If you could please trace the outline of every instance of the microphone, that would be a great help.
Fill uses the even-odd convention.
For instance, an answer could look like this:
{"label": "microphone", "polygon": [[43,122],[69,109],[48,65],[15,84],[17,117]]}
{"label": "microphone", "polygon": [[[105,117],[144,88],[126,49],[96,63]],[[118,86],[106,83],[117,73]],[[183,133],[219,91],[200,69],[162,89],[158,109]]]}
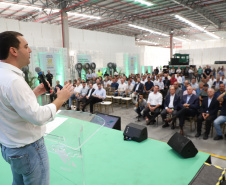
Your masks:
{"label": "microphone", "polygon": [[40,67],[36,67],[35,70],[38,74],[40,80],[42,84],[43,83],[46,90],[46,91],[50,91],[50,88],[48,84],[45,79],[45,77],[42,72]]}

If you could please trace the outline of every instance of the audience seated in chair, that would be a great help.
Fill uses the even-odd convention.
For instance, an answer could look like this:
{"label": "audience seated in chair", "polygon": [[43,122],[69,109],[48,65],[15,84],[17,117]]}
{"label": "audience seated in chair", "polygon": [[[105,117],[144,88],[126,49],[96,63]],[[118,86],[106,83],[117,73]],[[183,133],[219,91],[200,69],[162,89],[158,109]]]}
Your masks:
{"label": "audience seated in chair", "polygon": [[[149,94],[147,103],[148,107],[144,109],[144,115],[146,119],[146,123],[147,125],[154,124],[155,120],[155,119],[158,115],[160,112],[160,107],[162,104],[162,99],[163,101],[162,94],[158,92],[159,90],[159,88],[157,84],[155,87],[154,85],[154,91]],[[150,112],[154,114],[152,115],[148,114],[151,113]]]}
{"label": "audience seated in chair", "polygon": [[200,112],[201,112],[199,116],[198,115],[197,124],[197,134],[194,136],[197,137],[201,136],[202,122],[205,121],[206,121],[206,127],[205,131],[203,135],[203,139],[205,140],[208,139],[208,138],[210,131],[212,122],[213,124],[214,119],[216,119],[218,111],[219,106],[219,102],[217,100],[214,96],[214,89],[210,88],[209,90],[208,88],[208,97],[204,97],[202,101],[202,104],[200,108]]}
{"label": "audience seated in chair", "polygon": [[223,139],[222,133],[220,125],[226,122],[226,98],[225,94],[226,94],[225,92],[221,94],[217,99],[222,105],[221,110],[221,115],[214,120],[214,126],[216,130],[217,134],[218,135],[214,137],[214,140],[219,140]]}
{"label": "audience seated in chair", "polygon": [[137,94],[143,93],[144,87],[144,85],[140,82],[140,78],[137,78],[137,82],[134,87],[133,90],[132,96],[132,100],[134,104],[138,101],[136,101]]}
{"label": "audience seated in chair", "polygon": [[81,85],[79,80],[77,80],[77,83],[75,88],[74,89],[74,93],[69,99],[69,108],[68,106],[67,110],[71,110],[72,100],[79,98],[79,94],[81,93],[82,85]]}
{"label": "audience seated in chair", "polygon": [[128,81],[127,88],[125,92],[125,94],[126,96],[130,96],[132,94],[134,86],[131,82],[130,78]]}
{"label": "audience seated in chair", "polygon": [[145,83],[144,87],[144,91],[147,95],[153,90],[154,86],[153,82],[151,80],[150,75],[147,79],[149,80]]}
{"label": "audience seated in chair", "polygon": [[124,83],[124,79],[123,78],[120,80],[121,82],[118,87],[118,88],[115,93],[115,96],[120,96],[125,97],[125,92],[127,88],[127,84]]}
{"label": "audience seated in chair", "polygon": [[80,108],[80,102],[86,95],[88,91],[88,87],[87,89],[86,84],[83,80],[82,85],[82,87],[80,92],[77,98],[76,105],[76,110],[79,111],[80,110],[79,106]]}
{"label": "audience seated in chair", "polygon": [[143,94],[140,94],[139,97],[139,101],[138,99],[139,103],[138,105],[138,101],[135,105],[134,111],[135,109],[135,112],[139,115],[136,117],[140,117],[139,118],[143,116],[144,116],[143,111],[146,107],[147,109],[147,101],[143,98]]}
{"label": "audience seated in chair", "polygon": [[106,91],[101,85],[101,83],[96,84],[98,85],[98,89],[96,89],[93,93],[91,97],[89,97],[88,101],[83,105],[82,109],[83,113],[85,111],[85,107],[89,104],[90,104],[90,113],[93,113],[93,106],[95,103],[102,102],[106,97]]}
{"label": "audience seated in chair", "polygon": [[186,117],[190,116],[194,117],[198,112],[199,106],[199,100],[198,96],[197,96],[193,94],[192,93],[193,90],[191,86],[188,86],[187,89],[187,95],[184,95],[180,103],[180,110],[178,111],[177,112],[175,116],[171,118],[166,119],[166,122],[170,122],[177,117],[179,117],[180,134],[183,135],[184,135],[183,128],[185,120]]}
{"label": "audience seated in chair", "polygon": [[[179,107],[180,102],[180,98],[175,92],[175,88],[176,87],[172,86],[170,88],[170,93],[166,96],[164,104],[163,111],[161,113],[162,120],[165,120],[167,115],[167,114],[171,114],[174,117],[176,114]],[[173,119],[173,120],[172,124],[171,129],[174,129],[175,127],[175,123],[176,119]],[[169,126],[168,122],[164,122],[166,123],[162,126],[164,128]],[[177,83],[179,82],[174,82]]]}

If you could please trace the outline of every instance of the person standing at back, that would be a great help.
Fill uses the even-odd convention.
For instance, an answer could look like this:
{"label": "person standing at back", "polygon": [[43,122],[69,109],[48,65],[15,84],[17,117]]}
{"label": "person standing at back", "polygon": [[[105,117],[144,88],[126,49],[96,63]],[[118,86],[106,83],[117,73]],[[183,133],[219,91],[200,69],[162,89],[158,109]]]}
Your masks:
{"label": "person standing at back", "polygon": [[52,88],[52,82],[53,76],[50,72],[50,70],[48,70],[47,73],[46,77],[48,82],[49,82],[49,83]]}
{"label": "person standing at back", "polygon": [[49,165],[48,154],[44,142],[43,135],[45,134],[46,128],[45,123],[54,119],[56,112],[71,95],[73,90],[72,85],[66,84],[62,90],[58,88],[57,93],[57,97],[53,103],[44,106],[40,106],[37,101],[38,96],[46,92],[46,91],[42,83],[32,90],[31,89],[26,82],[23,77],[22,67],[27,66],[30,62],[30,56],[31,50],[27,42],[21,33],[10,31],[0,33],[0,114],[0,143],[2,156],[6,162],[10,164],[13,177],[13,185],[49,185]]}

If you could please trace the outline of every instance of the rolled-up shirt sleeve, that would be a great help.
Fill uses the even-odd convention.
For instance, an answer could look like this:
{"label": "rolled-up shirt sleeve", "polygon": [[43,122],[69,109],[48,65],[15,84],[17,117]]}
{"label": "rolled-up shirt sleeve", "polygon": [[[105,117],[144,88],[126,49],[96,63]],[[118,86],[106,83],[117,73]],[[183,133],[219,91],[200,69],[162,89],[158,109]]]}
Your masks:
{"label": "rolled-up shirt sleeve", "polygon": [[8,87],[7,94],[7,96],[11,105],[14,109],[22,118],[35,125],[40,126],[41,126],[54,119],[56,112],[56,106],[53,104],[49,104],[44,106],[40,106],[35,95],[31,89],[27,84],[26,82],[19,79],[13,81],[10,87]]}

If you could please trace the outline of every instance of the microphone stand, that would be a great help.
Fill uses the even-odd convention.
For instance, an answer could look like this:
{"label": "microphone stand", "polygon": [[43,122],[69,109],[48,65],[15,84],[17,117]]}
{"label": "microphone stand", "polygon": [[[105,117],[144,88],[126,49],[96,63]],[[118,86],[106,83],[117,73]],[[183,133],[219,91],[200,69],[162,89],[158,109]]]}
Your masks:
{"label": "microphone stand", "polygon": [[[138,105],[138,109],[139,107],[139,93],[137,91],[137,95]],[[138,114],[138,118],[137,122],[140,122],[139,116]]]}

